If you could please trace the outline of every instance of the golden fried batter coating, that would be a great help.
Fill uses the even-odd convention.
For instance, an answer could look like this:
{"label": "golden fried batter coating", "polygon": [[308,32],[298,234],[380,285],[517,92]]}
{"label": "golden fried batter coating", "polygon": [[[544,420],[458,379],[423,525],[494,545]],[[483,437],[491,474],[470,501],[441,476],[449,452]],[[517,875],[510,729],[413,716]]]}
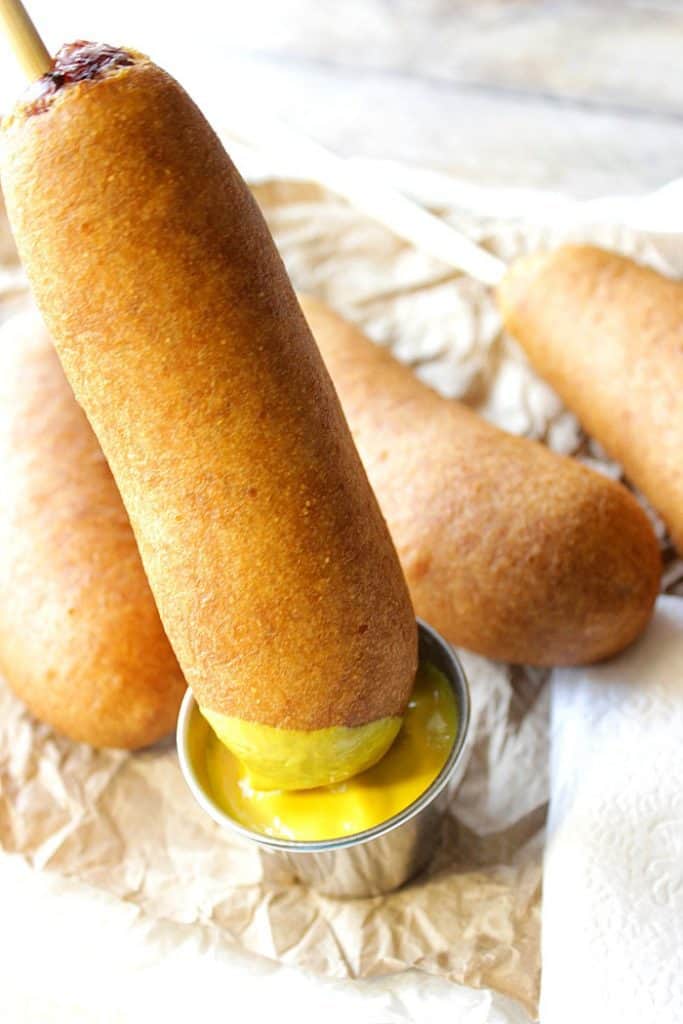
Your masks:
{"label": "golden fried batter coating", "polygon": [[541,254],[515,263],[499,288],[498,299],[507,329],[515,336],[540,374],[547,379],[585,427],[622,466],[630,479],[662,515],[680,552],[683,546],[683,285],[627,258],[590,246],[567,245],[553,252]]}
{"label": "golden fried batter coating", "polygon": [[94,434],[72,394],[46,330],[37,313],[17,315],[0,329],[0,464],[2,468],[3,496],[0,512],[0,672],[37,717],[73,739],[104,747],[138,748],[149,744],[172,731],[186,685],[159,618],[122,501]]}
{"label": "golden fried batter coating", "polygon": [[20,253],[69,380],[103,447],[127,509],[161,617],[187,680],[204,709],[279,728],[312,730],[334,725],[358,725],[403,712],[416,674],[417,636],[413,610],[396,553],[351,438],[337,398],[260,211],[214,133],[181,86],[147,59],[133,53],[130,65],[116,65],[43,98],[38,113],[24,106],[4,127],[2,174],[7,206]]}
{"label": "golden fried batter coating", "polygon": [[303,307],[338,392],[355,441],[399,552],[417,613],[438,628],[450,641],[498,660],[541,665],[577,664],[601,659],[624,648],[646,626],[659,586],[661,566],[656,539],[645,513],[625,487],[530,440],[503,433],[458,402],[444,399],[419,381],[412,372],[319,302],[304,298]]}

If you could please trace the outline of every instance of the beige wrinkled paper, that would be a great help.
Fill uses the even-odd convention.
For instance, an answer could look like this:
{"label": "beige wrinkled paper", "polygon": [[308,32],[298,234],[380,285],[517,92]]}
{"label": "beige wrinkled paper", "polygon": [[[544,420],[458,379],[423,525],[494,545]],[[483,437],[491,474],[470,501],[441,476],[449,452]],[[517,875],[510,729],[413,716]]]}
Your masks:
{"label": "beige wrinkled paper", "polygon": [[[463,651],[462,656],[472,689],[474,742],[468,772],[444,823],[442,848],[430,870],[401,892],[363,901],[338,901],[264,879],[260,854],[221,833],[196,806],[181,777],[172,740],[142,753],[99,752],[67,741],[34,721],[0,681],[0,869],[17,855],[34,868],[49,873],[53,893],[80,885],[84,893],[98,891],[135,910],[135,922],[148,921],[157,942],[172,944],[180,925],[195,933],[202,956],[220,956],[235,947],[334,978],[380,976],[414,968],[477,988],[489,988],[510,997],[535,1016],[539,991],[541,864],[548,785],[548,697],[545,672],[495,664]],[[270,180],[254,186],[297,288],[323,298],[414,367],[421,377],[450,396],[461,398],[506,429],[532,436],[616,472],[584,435],[550,390],[530,372],[514,344],[501,337],[498,317],[488,290],[420,254],[313,184]],[[540,228],[525,231],[518,222],[487,222],[455,209],[443,211],[505,258],[562,236]],[[683,270],[683,245],[660,251],[652,240],[624,231],[582,232],[666,269]],[[0,320],[27,301],[4,219],[0,223]],[[669,589],[681,584],[683,573],[667,547]]]}

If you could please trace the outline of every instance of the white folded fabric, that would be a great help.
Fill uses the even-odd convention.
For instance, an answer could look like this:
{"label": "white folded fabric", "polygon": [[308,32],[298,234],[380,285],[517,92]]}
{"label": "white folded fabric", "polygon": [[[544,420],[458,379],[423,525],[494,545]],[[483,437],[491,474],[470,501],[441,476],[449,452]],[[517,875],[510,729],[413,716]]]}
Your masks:
{"label": "white folded fabric", "polygon": [[555,671],[552,684],[551,805],[545,860],[543,911],[541,1024],[679,1024],[683,1021],[683,598],[664,597],[659,599],[653,620],[644,637],[622,656],[595,668]]}

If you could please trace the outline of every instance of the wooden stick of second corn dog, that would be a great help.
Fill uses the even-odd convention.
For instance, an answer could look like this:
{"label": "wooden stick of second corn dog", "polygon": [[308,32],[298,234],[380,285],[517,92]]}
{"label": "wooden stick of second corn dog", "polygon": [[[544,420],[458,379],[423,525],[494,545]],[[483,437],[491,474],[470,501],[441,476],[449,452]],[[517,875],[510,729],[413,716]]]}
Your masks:
{"label": "wooden stick of second corn dog", "polygon": [[269,148],[286,153],[295,152],[299,161],[305,165],[307,177],[349,201],[353,206],[397,235],[445,264],[463,272],[487,285],[496,285],[506,272],[506,264],[467,236],[384,182],[379,183],[364,175],[358,175],[348,163],[320,143],[290,130],[274,119],[266,117],[252,107],[243,117],[236,110],[231,113],[230,134],[248,143],[262,146],[265,138]]}

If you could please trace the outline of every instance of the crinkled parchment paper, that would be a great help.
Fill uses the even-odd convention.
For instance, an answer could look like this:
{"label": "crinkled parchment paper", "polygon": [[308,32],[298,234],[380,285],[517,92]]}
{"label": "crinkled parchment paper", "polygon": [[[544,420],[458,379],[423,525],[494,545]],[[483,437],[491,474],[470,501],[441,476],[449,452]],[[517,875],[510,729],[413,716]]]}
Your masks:
{"label": "crinkled parchment paper", "polygon": [[[35,885],[49,878],[50,900],[75,888],[92,901],[105,896],[129,909],[154,932],[157,950],[184,948],[177,968],[233,950],[247,951],[333,978],[391,975],[411,969],[504,994],[535,1016],[539,989],[541,864],[547,797],[548,710],[546,672],[492,663],[462,651],[472,690],[474,744],[467,774],[444,823],[442,847],[431,869],[401,892],[370,900],[336,901],[295,886],[280,886],[264,877],[260,855],[222,834],[199,810],[182,781],[172,741],[141,753],[100,752],[64,740],[33,719],[0,681],[0,874],[19,860],[42,873]],[[413,366],[417,374],[444,393],[463,400],[500,425],[618,474],[545,384],[535,377],[514,344],[503,336],[488,289],[432,261],[315,184],[262,178],[254,187],[297,287],[324,299]],[[442,206],[437,212],[471,232],[506,259],[571,235],[564,228],[525,227],[521,218],[488,220],[463,208]],[[683,272],[683,246],[622,229],[586,227],[577,236],[594,239],[674,272]],[[0,220],[0,320],[28,300],[3,216]],[[666,585],[682,590],[683,574],[660,528],[667,561]]]}

